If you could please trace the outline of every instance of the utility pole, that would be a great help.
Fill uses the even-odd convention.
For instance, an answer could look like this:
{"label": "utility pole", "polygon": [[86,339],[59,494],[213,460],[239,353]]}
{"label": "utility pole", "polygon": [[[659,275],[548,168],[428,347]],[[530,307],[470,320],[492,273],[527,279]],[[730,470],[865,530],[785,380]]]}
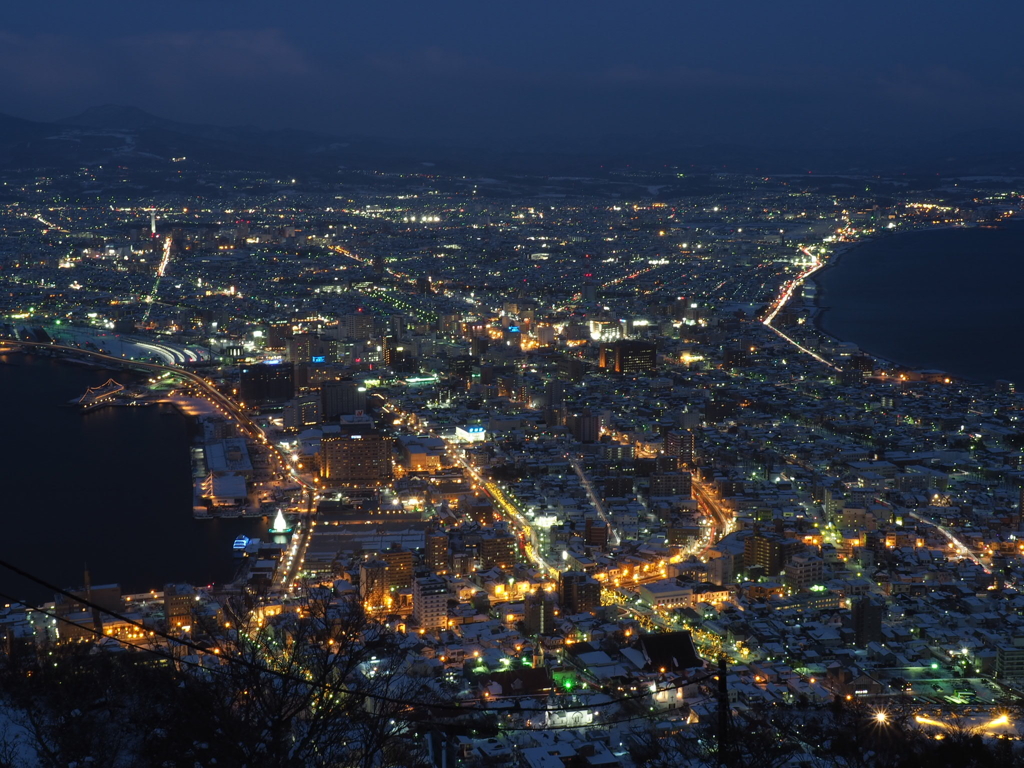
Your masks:
{"label": "utility pole", "polygon": [[727,661],[725,653],[721,653],[718,659],[718,725],[716,734],[718,762],[718,766],[728,766],[732,763],[730,759],[729,716],[729,702],[727,682]]}
{"label": "utility pole", "polygon": [[103,636],[103,626],[100,612],[93,600],[91,579],[91,575],[87,564],[85,564],[84,573],[84,582],[85,599],[91,606],[91,618],[93,625],[93,629],[98,638]]}

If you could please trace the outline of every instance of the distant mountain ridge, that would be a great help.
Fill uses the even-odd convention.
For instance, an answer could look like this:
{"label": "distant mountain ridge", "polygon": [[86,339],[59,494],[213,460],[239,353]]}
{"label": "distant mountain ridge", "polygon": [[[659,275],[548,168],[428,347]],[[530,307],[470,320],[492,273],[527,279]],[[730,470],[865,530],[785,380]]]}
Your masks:
{"label": "distant mountain ridge", "polygon": [[353,163],[360,164],[374,154],[372,141],[346,140],[334,136],[292,129],[273,130],[247,126],[228,127],[180,122],[162,118],[132,106],[102,105],[54,122],[36,122],[0,113],[0,167],[64,169],[113,163],[120,165],[157,166],[175,160],[185,162],[187,167],[219,169],[290,171],[330,170]]}
{"label": "distant mountain ridge", "polygon": [[158,168],[173,161],[184,163],[177,168],[263,171],[273,173],[330,176],[345,168],[413,173],[495,173],[541,175],[581,175],[602,173],[612,168],[663,171],[676,167],[711,171],[777,173],[792,172],[901,172],[932,175],[1024,175],[1024,131],[966,133],[931,143],[864,135],[785,137],[756,146],[664,132],[661,136],[643,138],[623,136],[589,138],[539,136],[519,141],[465,144],[341,136],[295,129],[266,129],[250,126],[218,126],[165,119],[133,106],[107,104],[52,122],[34,121],[0,113],[0,169],[43,169],[61,171],[107,164],[139,168]]}

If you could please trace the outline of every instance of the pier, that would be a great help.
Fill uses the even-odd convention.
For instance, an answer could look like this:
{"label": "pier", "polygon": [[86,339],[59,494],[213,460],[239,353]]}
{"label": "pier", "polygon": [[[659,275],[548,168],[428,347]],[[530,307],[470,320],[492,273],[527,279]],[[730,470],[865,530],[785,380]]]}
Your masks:
{"label": "pier", "polygon": [[125,387],[111,377],[103,385],[88,388],[77,402],[78,407],[85,411],[95,410],[104,406],[116,403],[118,396],[125,391]]}

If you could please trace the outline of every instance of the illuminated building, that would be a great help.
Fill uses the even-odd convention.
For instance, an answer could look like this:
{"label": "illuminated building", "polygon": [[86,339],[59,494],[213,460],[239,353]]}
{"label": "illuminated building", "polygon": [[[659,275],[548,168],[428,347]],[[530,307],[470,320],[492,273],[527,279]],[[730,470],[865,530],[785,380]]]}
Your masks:
{"label": "illuminated building", "polygon": [[532,635],[541,635],[550,633],[554,626],[555,620],[558,614],[556,593],[539,590],[526,595],[524,601],[524,633]]}
{"label": "illuminated building", "polygon": [[373,338],[375,334],[375,323],[372,313],[357,312],[351,314],[345,315],[339,318],[339,326],[338,331],[342,338],[362,340]]}
{"label": "illuminated building", "polygon": [[390,549],[380,553],[378,559],[386,563],[386,587],[389,593],[411,586],[413,567],[413,555],[411,551],[402,549],[397,545],[393,545]]}
{"label": "illuminated building", "polygon": [[456,427],[455,432],[456,439],[464,443],[484,442],[487,438],[487,433],[486,428],[481,425],[468,425],[464,427],[460,426]]}
{"label": "illuminated building", "polygon": [[677,457],[680,463],[688,465],[692,463],[694,458],[695,442],[695,437],[692,431],[688,430],[672,430],[665,436],[665,455]]}
{"label": "illuminated building", "polygon": [[359,590],[360,598],[368,611],[378,611],[385,608],[389,597],[387,586],[387,563],[381,560],[371,560],[361,564],[359,571]]}
{"label": "illuminated building", "polygon": [[744,541],[744,567],[748,569],[754,566],[761,566],[769,576],[775,576],[781,573],[787,561],[801,550],[803,546],[800,542],[769,534],[767,535],[756,532]]}
{"label": "illuminated building", "polygon": [[445,628],[447,624],[447,606],[449,595],[448,584],[437,575],[415,579],[413,586],[413,618],[420,627],[428,630]]}
{"label": "illuminated building", "polygon": [[559,581],[559,594],[560,602],[563,612],[567,614],[585,613],[599,607],[601,603],[601,583],[588,574],[580,571],[568,571],[560,574]]}
{"label": "illuminated building", "polygon": [[331,363],[336,361],[336,355],[337,341],[330,339],[323,339],[315,334],[300,334],[286,340],[286,353],[288,361],[294,364],[309,363]]}
{"label": "illuminated building", "polygon": [[495,532],[484,535],[481,539],[479,545],[480,558],[484,569],[488,569],[496,567],[505,570],[511,569],[517,561],[516,555],[517,545],[515,537],[506,533]]}
{"label": "illuminated building", "polygon": [[433,532],[426,535],[424,560],[426,565],[437,574],[446,574],[449,568],[449,538],[447,534],[440,532]]}
{"label": "illuminated building", "polygon": [[315,426],[320,423],[320,400],[314,395],[305,395],[288,401],[283,410],[283,425],[286,430],[298,430],[308,427]]}
{"label": "illuminated building", "polygon": [[599,366],[603,369],[610,370],[620,374],[644,374],[654,372],[657,368],[657,345],[652,342],[621,340],[610,344],[601,346],[599,356]]}
{"label": "illuminated building", "polygon": [[169,584],[164,587],[164,607],[166,626],[169,631],[180,630],[184,627],[193,625],[194,611],[197,598],[194,587],[186,584]]}
{"label": "illuminated building", "polygon": [[392,476],[392,451],[390,439],[378,433],[371,432],[362,434],[325,434],[321,441],[321,477],[329,484],[356,486],[373,486],[388,482]]}
{"label": "illuminated building", "polygon": [[821,582],[823,578],[824,562],[821,558],[815,555],[798,555],[784,565],[784,583],[793,592],[799,592],[804,591]]}

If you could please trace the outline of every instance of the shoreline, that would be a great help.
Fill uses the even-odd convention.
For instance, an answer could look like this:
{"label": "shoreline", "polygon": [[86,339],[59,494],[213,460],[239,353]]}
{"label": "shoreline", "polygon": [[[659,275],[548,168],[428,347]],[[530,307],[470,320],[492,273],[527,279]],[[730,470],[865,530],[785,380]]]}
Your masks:
{"label": "shoreline", "polygon": [[[197,587],[211,585],[220,588],[230,588],[237,581],[239,565],[232,557],[229,540],[221,547],[217,540],[227,537],[223,530],[202,531],[209,521],[195,520],[191,503],[164,511],[167,526],[175,529],[176,546],[194,547],[204,553],[196,560],[202,573],[176,575],[172,562],[153,568],[147,565],[138,570],[123,565],[111,574],[107,581],[123,585],[125,593],[144,593],[151,589],[162,590],[165,583],[187,582]],[[103,374],[114,370],[122,381],[130,380],[148,387],[145,374],[126,366],[94,365],[91,361],[69,357],[54,350],[47,354],[40,354],[33,347],[20,347],[17,361],[9,360],[0,361],[0,365],[16,367],[32,367],[36,364],[55,364],[69,372]],[[199,416],[163,394],[150,390],[145,403],[108,403],[116,410],[123,410],[124,406],[141,405],[153,406],[160,415],[180,419],[187,446],[192,446],[197,436],[203,434]],[[229,524],[231,537],[240,532],[272,542],[272,537],[261,536],[253,527],[267,522],[267,514],[239,516],[214,515],[221,525]],[[42,604],[47,599],[27,594],[26,605]],[[188,472],[189,502],[192,501],[192,477]],[[146,576],[146,567],[154,571],[155,579]],[[61,585],[70,588],[76,587],[72,579]],[[146,440],[158,439],[150,432],[146,432]],[[141,540],[144,532],[140,529],[134,538]],[[234,523],[242,525],[236,531]],[[60,373],[54,370],[53,374],[60,377]],[[55,584],[63,580],[58,576]]]}

